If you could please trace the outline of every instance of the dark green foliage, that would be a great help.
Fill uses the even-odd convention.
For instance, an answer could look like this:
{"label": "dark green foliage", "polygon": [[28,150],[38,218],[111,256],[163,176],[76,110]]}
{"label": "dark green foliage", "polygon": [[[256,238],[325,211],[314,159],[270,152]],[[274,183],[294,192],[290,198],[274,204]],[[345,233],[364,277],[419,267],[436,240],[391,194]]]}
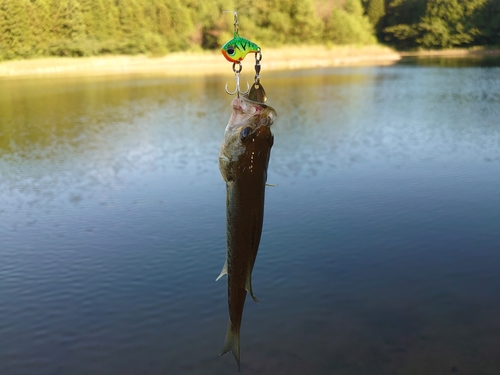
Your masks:
{"label": "dark green foliage", "polygon": [[388,3],[386,16],[384,18],[385,27],[382,31],[382,35],[383,41],[400,49],[410,49],[418,47],[417,39],[421,34],[419,27],[420,19],[425,15],[427,0],[390,0]]}
{"label": "dark green foliage", "polygon": [[500,45],[500,0],[488,0],[484,6],[473,14],[474,24],[478,27],[480,34],[477,39],[481,44]]}
{"label": "dark green foliage", "polygon": [[416,40],[420,45],[426,48],[447,48],[457,46],[468,46],[473,44],[474,40],[480,33],[478,28],[474,25],[472,16],[474,12],[484,6],[487,0],[434,0],[428,2],[426,12],[419,25],[421,32],[421,36]]}
{"label": "dark green foliage", "polygon": [[103,54],[139,54],[161,55],[168,52],[204,48],[218,48],[233,36],[233,16],[222,12],[234,9],[238,10],[241,35],[263,46],[304,43],[365,44],[375,43],[375,33],[381,41],[403,49],[422,47],[429,48],[500,44],[500,0],[327,0],[270,0],[260,1],[212,0],[0,0],[0,60],[29,58],[40,56],[89,56]]}
{"label": "dark green foliage", "polygon": [[500,27],[500,0],[393,0],[389,1],[387,14],[384,21],[386,26],[383,31],[383,40],[400,49],[408,49],[420,47],[431,49],[459,47],[468,47],[478,45],[498,45]]}
{"label": "dark green foliage", "polygon": [[366,13],[371,23],[377,32],[377,34],[380,32],[383,26],[383,18],[386,14],[385,5],[385,0],[368,0],[366,7]]}

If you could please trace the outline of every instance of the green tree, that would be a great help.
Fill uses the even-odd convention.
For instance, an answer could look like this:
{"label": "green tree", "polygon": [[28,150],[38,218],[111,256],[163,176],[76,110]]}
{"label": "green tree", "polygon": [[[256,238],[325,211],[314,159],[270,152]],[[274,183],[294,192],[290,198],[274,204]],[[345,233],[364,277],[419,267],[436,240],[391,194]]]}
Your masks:
{"label": "green tree", "polygon": [[385,15],[386,14],[385,9],[385,0],[369,0],[367,6],[367,10],[366,12],[369,19],[371,23],[377,31],[381,29],[380,21]]}
{"label": "green tree", "polygon": [[480,31],[480,34],[477,39],[478,43],[483,44],[499,46],[500,44],[500,0],[489,0],[483,7],[476,10],[473,15],[474,23]]}
{"label": "green tree", "polygon": [[256,43],[264,43],[268,45],[277,45],[286,44],[319,42],[321,38],[323,26],[321,21],[316,14],[313,0],[268,0],[270,1],[240,3],[239,18],[242,32],[242,36],[255,39]]}
{"label": "green tree", "polygon": [[51,8],[54,20],[52,27],[52,39],[49,43],[48,48],[48,53],[52,55],[63,56],[84,56],[93,54],[90,47],[85,42],[85,25],[80,3],[76,0],[59,0],[53,2]]}
{"label": "green tree", "polygon": [[345,11],[354,16],[358,17],[362,17],[364,13],[363,7],[361,1],[359,0],[345,0],[344,7]]}
{"label": "green tree", "polygon": [[323,25],[320,20],[316,15],[313,0],[294,0],[290,9],[290,12],[292,24],[292,34],[295,40],[291,41],[295,43],[314,42],[320,41],[323,31]]}
{"label": "green tree", "polygon": [[167,38],[172,35],[172,27],[173,23],[171,15],[169,10],[165,4],[160,3],[156,5],[156,9],[158,29],[159,34]]}
{"label": "green tree", "polygon": [[456,46],[464,46],[471,45],[480,33],[479,29],[473,24],[472,16],[475,10],[484,6],[487,0],[430,0],[427,5],[426,12],[419,25],[422,32],[421,37],[417,38],[417,42],[422,46],[426,48],[448,48]]}
{"label": "green tree", "polygon": [[29,4],[27,0],[4,0],[0,2],[0,43],[2,58],[6,59],[25,58],[30,56],[35,43],[35,40],[31,31],[31,27],[29,20],[26,16]]}
{"label": "green tree", "polygon": [[191,38],[195,30],[189,9],[178,0],[169,0],[167,3],[167,7],[171,18],[172,32],[171,36],[168,38],[169,48],[171,50],[177,51],[187,49],[192,45]]}
{"label": "green tree", "polygon": [[118,39],[120,34],[120,29],[116,27],[119,23],[119,10],[115,5],[113,0],[80,0],[83,17],[85,25],[86,34],[89,39],[93,39],[99,41]]}
{"label": "green tree", "polygon": [[34,47],[33,45],[31,56],[39,56],[47,54],[47,44],[52,40],[53,19],[52,14],[51,3],[46,0],[38,0],[36,1],[31,1],[29,4],[26,15],[31,26],[30,30],[34,39]]}
{"label": "green tree", "polygon": [[222,12],[235,8],[233,0],[214,0],[210,1],[202,0],[185,0],[183,4],[189,12],[193,24],[189,39],[192,45],[207,48],[217,48],[226,41],[222,35],[228,36],[228,32],[232,27],[232,17],[228,14]]}
{"label": "green tree", "polygon": [[57,21],[54,26],[57,30],[56,32],[60,38],[71,39],[82,38],[85,34],[85,25],[79,1],[77,0],[58,0],[59,7],[55,10],[57,15],[56,18]]}
{"label": "green tree", "polygon": [[418,47],[417,38],[421,37],[421,32],[419,25],[421,18],[425,15],[427,3],[427,0],[391,0],[387,6],[387,12],[384,21],[385,28],[381,31],[382,41],[399,49],[410,49]]}
{"label": "green tree", "polygon": [[437,49],[438,48],[465,47],[474,45],[492,43],[493,39],[490,36],[495,34],[495,30],[499,31],[500,21],[499,12],[500,8],[498,0],[393,0],[389,4],[385,22],[387,26],[383,31],[383,40],[399,48],[406,49],[420,47]]}
{"label": "green tree", "polygon": [[376,42],[376,40],[373,34],[373,29],[368,19],[363,13],[364,13],[362,5],[359,0],[346,0],[343,8],[339,7],[334,7],[331,16],[326,22],[324,35],[327,42],[330,42],[336,44],[356,44],[361,45],[372,44]]}
{"label": "green tree", "polygon": [[145,26],[146,21],[143,14],[141,7],[137,0],[117,0],[117,5],[119,16],[119,28],[121,32],[122,37],[129,38],[133,38],[138,35]]}

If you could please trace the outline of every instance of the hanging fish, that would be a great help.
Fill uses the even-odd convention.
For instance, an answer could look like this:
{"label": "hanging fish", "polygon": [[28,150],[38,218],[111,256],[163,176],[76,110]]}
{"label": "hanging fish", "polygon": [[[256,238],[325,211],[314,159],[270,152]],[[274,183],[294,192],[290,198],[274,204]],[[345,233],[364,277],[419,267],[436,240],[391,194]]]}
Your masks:
{"label": "hanging fish", "polygon": [[240,329],[244,304],[247,291],[257,303],[258,301],[253,292],[251,282],[251,275],[256,258],[261,236],[264,211],[264,199],[267,176],[267,169],[274,138],[270,128],[277,116],[276,112],[273,108],[262,103],[256,103],[243,96],[239,96],[232,100],[233,111],[225,131],[219,154],[219,166],[221,174],[226,184],[226,230],[227,244],[226,261],[218,279],[227,273],[228,302],[229,314],[228,328],[220,356],[231,350],[240,368]]}
{"label": "hanging fish", "polygon": [[221,51],[225,58],[230,62],[237,63],[241,61],[245,58],[248,53],[255,53],[260,51],[260,47],[256,44],[245,38],[235,35],[235,37],[226,43],[222,46]]}

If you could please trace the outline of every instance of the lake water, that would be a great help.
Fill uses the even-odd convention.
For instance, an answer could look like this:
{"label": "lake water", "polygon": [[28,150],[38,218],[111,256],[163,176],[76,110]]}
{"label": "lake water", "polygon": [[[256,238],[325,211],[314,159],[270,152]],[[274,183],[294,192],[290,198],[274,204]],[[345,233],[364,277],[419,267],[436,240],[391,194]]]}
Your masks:
{"label": "lake water", "polygon": [[[241,332],[242,374],[500,374],[500,62],[496,60],[406,60],[394,66],[339,68],[278,72],[261,72],[270,103],[278,113],[267,182],[278,185],[267,189],[263,235],[253,275],[253,286],[261,306],[247,298]],[[225,185],[220,176],[217,161],[220,142],[231,111],[231,97],[224,93],[225,82],[234,80],[228,66],[228,75],[185,78],[149,76],[0,80],[0,375],[118,374],[237,374],[237,366],[231,354],[218,358],[227,326],[226,281],[214,282],[225,260]]]}

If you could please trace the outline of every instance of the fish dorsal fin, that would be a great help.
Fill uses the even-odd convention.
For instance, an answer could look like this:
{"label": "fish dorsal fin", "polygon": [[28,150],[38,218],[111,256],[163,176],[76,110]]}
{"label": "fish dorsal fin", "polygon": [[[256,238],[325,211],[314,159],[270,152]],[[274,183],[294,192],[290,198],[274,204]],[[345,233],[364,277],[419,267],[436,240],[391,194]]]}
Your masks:
{"label": "fish dorsal fin", "polygon": [[219,275],[216,279],[216,281],[217,281],[225,275],[227,274],[227,257],[226,260],[220,274]]}

